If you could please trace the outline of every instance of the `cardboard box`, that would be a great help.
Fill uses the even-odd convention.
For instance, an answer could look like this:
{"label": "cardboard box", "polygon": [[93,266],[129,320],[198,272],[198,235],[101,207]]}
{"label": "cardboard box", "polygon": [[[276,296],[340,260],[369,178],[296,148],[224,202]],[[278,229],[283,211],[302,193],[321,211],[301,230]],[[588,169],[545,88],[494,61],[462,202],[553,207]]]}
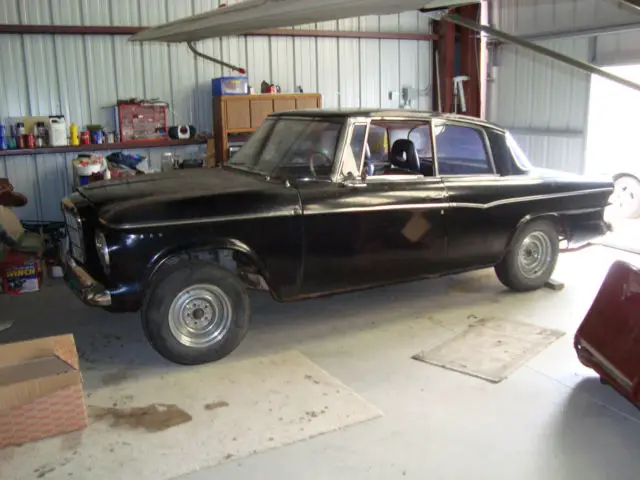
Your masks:
{"label": "cardboard box", "polygon": [[0,345],[0,448],[17,445],[47,437],[82,429],[86,427],[88,422],[78,358],[73,335],[62,335],[15,343]]}

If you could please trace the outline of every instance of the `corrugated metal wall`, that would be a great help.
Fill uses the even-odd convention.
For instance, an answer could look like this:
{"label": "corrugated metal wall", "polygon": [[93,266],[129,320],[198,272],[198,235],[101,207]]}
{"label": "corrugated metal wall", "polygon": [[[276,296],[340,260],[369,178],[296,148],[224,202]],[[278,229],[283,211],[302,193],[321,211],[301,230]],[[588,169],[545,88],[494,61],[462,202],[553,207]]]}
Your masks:
{"label": "corrugated metal wall", "polygon": [[[524,150],[536,165],[582,173],[584,167],[590,81],[590,75],[524,49],[505,45],[499,49],[496,57],[497,65],[493,70],[494,81],[490,83],[489,91],[490,99],[488,114],[490,118],[513,130]],[[510,33],[524,36],[559,33],[568,35],[576,29],[611,27],[632,22],[635,16],[619,6],[616,0],[547,0],[540,2],[525,0],[501,0],[495,3],[493,14],[497,27]],[[636,52],[636,57],[640,58],[640,37],[636,31],[612,35],[599,35],[596,40],[586,36],[542,41],[536,42],[583,61],[602,63],[606,58],[619,60],[629,57],[631,52]]]}
{"label": "corrugated metal wall", "polygon": [[[0,48],[3,64],[0,74],[0,118],[28,115],[64,114],[68,121],[83,125],[99,122],[108,128],[113,128],[112,113],[108,107],[118,98],[138,97],[162,99],[171,103],[170,123],[194,123],[200,130],[211,131],[212,120],[210,79],[233,73],[196,57],[183,45],[143,44],[129,43],[126,36],[0,35]],[[280,85],[283,92],[291,92],[298,84],[307,92],[321,92],[325,107],[398,107],[398,96],[389,101],[388,91],[398,91],[404,84],[425,90],[431,83],[431,42],[366,39],[234,37],[201,41],[198,47],[204,52],[248,69],[250,83],[258,88],[261,81],[266,80]],[[75,25],[153,25],[216,8],[221,2],[213,0],[4,0],[0,4],[0,23]],[[7,176],[18,189],[30,197],[30,204],[16,212],[25,220],[54,220],[59,218],[58,201],[71,190],[71,154],[4,157],[0,161],[0,176]],[[311,29],[407,32],[428,32],[430,27],[426,16],[411,12],[399,15],[359,18],[299,27]],[[137,152],[149,156],[153,165],[158,166],[162,148]],[[421,96],[418,107],[430,108],[430,99]]]}

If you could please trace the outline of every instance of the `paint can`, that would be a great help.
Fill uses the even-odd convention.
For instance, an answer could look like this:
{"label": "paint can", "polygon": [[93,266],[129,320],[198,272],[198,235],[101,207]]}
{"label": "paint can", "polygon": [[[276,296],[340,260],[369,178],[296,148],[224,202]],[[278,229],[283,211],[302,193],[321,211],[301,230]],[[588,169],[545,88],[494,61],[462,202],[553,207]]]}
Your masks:
{"label": "paint can", "polygon": [[24,135],[23,134],[24,144],[27,149],[32,149],[36,148],[36,144],[35,137],[33,134],[29,133]]}

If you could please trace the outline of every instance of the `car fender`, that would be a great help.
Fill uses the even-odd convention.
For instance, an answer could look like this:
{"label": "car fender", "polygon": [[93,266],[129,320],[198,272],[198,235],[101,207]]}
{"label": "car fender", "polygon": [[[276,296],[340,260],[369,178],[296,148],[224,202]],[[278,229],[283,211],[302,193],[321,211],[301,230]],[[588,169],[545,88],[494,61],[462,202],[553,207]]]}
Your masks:
{"label": "car fender", "polygon": [[528,214],[521,219],[511,233],[508,239],[503,255],[503,257],[512,245],[516,235],[522,227],[536,220],[549,220],[556,226],[560,238],[567,236],[566,226],[560,214],[553,212],[541,212],[543,213],[532,214]]}
{"label": "car fender", "polygon": [[613,175],[612,178],[614,181],[619,179],[623,177],[630,177],[640,182],[638,175],[629,172],[623,171],[624,172],[620,172]]}
{"label": "car fender", "polygon": [[267,284],[269,283],[268,273],[264,264],[254,250],[245,243],[233,238],[217,238],[210,241],[204,242],[186,244],[170,248],[162,251],[153,258],[148,267],[143,284],[143,289],[145,292],[164,268],[172,265],[185,258],[196,258],[204,254],[222,250],[226,250],[240,253],[254,265]]}

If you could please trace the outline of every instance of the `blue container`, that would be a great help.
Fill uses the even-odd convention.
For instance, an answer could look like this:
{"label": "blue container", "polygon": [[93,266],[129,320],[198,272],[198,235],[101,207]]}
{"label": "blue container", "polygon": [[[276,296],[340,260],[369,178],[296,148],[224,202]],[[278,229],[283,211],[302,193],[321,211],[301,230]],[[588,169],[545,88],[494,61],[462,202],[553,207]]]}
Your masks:
{"label": "blue container", "polygon": [[0,150],[6,150],[8,147],[6,139],[6,132],[4,124],[0,124]]}
{"label": "blue container", "polygon": [[239,76],[235,77],[221,77],[212,79],[212,96],[235,95],[244,95],[248,94],[248,78],[245,76]]}

